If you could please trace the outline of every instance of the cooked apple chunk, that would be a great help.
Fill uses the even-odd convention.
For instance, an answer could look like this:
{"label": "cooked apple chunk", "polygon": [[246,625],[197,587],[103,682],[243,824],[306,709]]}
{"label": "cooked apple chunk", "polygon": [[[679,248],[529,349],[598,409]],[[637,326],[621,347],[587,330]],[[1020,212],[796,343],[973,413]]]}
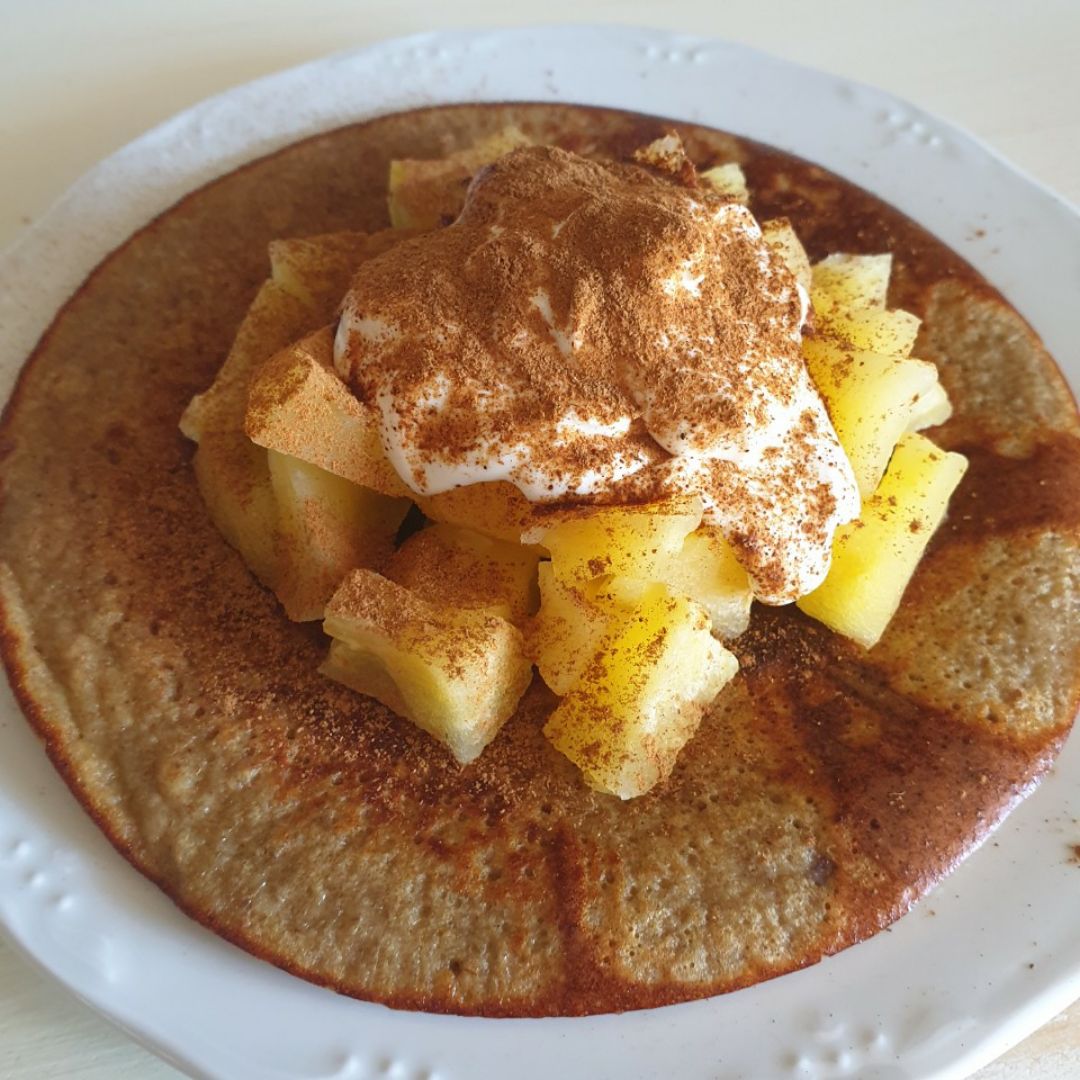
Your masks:
{"label": "cooked apple chunk", "polygon": [[378,700],[443,743],[461,764],[474,760],[511,715],[531,679],[532,665],[526,656],[521,633],[505,619],[480,611],[446,609],[417,597],[413,592],[369,570],[350,572],[327,606],[324,628],[333,640],[322,673]]}
{"label": "cooked apple chunk", "polygon": [[385,229],[372,233],[347,231],[303,237],[272,240],[269,246],[272,280],[283,289],[307,305],[312,312],[312,326],[328,322],[334,317],[358,266],[363,262],[380,254],[411,236],[408,230]]}
{"label": "cooked apple chunk", "polygon": [[711,636],[708,616],[702,607],[683,597],[674,596],[665,585],[653,584],[643,590],[638,604],[622,618],[612,620],[596,651],[543,729],[554,746],[580,768],[589,786],[625,799],[643,794],[670,774],[680,750],[696,731],[705,709],[737,670],[737,659]]}
{"label": "cooked apple chunk", "polygon": [[278,578],[278,565],[276,547],[277,507],[271,484],[265,450],[255,446],[240,431],[212,430],[200,436],[200,445],[193,462],[195,478],[211,519],[228,544],[238,552],[252,572],[264,585],[273,588]]}
{"label": "cooked apple chunk", "polygon": [[870,255],[834,254],[827,257],[812,267],[811,299],[814,311],[826,317],[868,307],[884,309],[891,271],[892,256],[887,254]]}
{"label": "cooked apple chunk", "polygon": [[414,495],[414,500],[425,516],[434,521],[470,528],[493,538],[518,544],[523,534],[533,528],[538,518],[536,507],[513,485],[504,481],[499,481],[459,487],[431,496]]}
{"label": "cooked apple chunk", "polygon": [[539,563],[538,572],[540,607],[526,631],[528,650],[546,684],[556,693],[562,695],[569,691],[599,648],[600,642],[614,613],[614,604],[587,584],[569,585],[556,580],[550,561]]}
{"label": "cooked apple chunk", "polygon": [[344,574],[355,566],[373,566],[389,554],[392,538],[408,507],[408,501],[381,496],[286,454],[273,452],[253,442],[244,431],[253,381],[261,379],[269,359],[309,328],[311,317],[305,305],[272,281],[263,284],[239,330],[229,355],[211,388],[191,401],[180,423],[184,434],[198,442],[194,463],[196,477],[213,521],[228,542],[238,550],[253,573],[279,597],[291,619],[302,620],[321,618],[324,604]]}
{"label": "cooked apple chunk", "polygon": [[867,307],[830,315],[815,313],[818,325],[817,329],[848,347],[898,357],[910,357],[922,321],[918,317],[906,311]]}
{"label": "cooked apple chunk", "polygon": [[[565,695],[592,657],[611,620],[635,606],[651,582],[637,578],[603,576],[590,581],[559,581],[551,562],[541,562],[538,573],[541,602],[536,616],[531,620],[527,636],[530,652],[545,682],[556,693]],[[722,638],[735,637],[747,628],[753,598],[748,577],[735,558],[734,551],[715,527],[703,526],[686,536],[681,548],[667,560],[655,565],[656,580],[669,586],[672,594],[694,600],[708,612],[713,633]]]}
{"label": "cooked apple chunk", "polygon": [[781,258],[799,285],[809,293],[811,286],[812,271],[810,262],[806,251],[790,223],[785,217],[764,221],[761,225],[763,239]]}
{"label": "cooked apple chunk", "polygon": [[943,386],[938,382],[916,402],[908,419],[907,432],[917,432],[944,423],[952,416],[952,405]]}
{"label": "cooked apple chunk", "polygon": [[907,434],[900,441],[877,492],[864,506],[860,519],[839,529],[834,543],[832,565],[823,584],[796,603],[804,612],[869,649],[877,643],[895,612],[928,543],[946,513],[948,501],[966,471],[967,461],[962,455],[943,451],[921,435]]}
{"label": "cooked apple chunk", "polygon": [[239,551],[250,568],[266,585],[274,586],[278,571],[275,543],[277,512],[265,451],[252,443],[243,431],[251,375],[266,359],[311,328],[308,307],[269,280],[261,287],[240,326],[230,352],[211,387],[191,400],[180,421],[181,432],[198,444],[193,461],[196,479],[212,520],[229,544]]}
{"label": "cooked apple chunk", "polygon": [[386,497],[300,460],[271,450],[268,454],[269,473],[277,507],[277,537],[279,564],[274,590],[290,618],[297,622],[322,618],[326,604],[345,575],[354,568],[380,566],[391,554],[395,535],[409,507],[408,500]]}
{"label": "cooked apple chunk", "polygon": [[670,586],[674,593],[692,598],[709,613],[714,634],[726,640],[742,633],[748,625],[753,595],[748,576],[736,559],[734,550],[716,527],[702,526],[686,536],[681,551],[660,571],[659,579]]}
{"label": "cooked apple chunk", "polygon": [[709,188],[719,194],[727,196],[744,205],[748,204],[750,198],[749,191],[742,168],[736,163],[725,163],[705,170],[699,173],[699,180]]}
{"label": "cooked apple chunk", "polygon": [[279,351],[256,372],[251,382],[245,421],[246,434],[259,445],[299,459],[342,478],[386,495],[408,497],[411,493],[386,458],[374,412],[357,399],[337,375],[333,367],[333,329],[326,326]]}
{"label": "cooked apple chunk", "polygon": [[699,525],[704,510],[700,498],[691,495],[648,504],[553,512],[522,535],[522,542],[540,544],[550,552],[555,579],[570,585],[583,583],[602,576],[617,576],[648,580],[662,580],[664,571],[681,550],[686,536]]}
{"label": "cooked apple chunk", "polygon": [[811,296],[818,332],[802,342],[809,372],[824,400],[841,443],[853,467],[863,499],[873,496],[901,434],[945,421],[952,411],[934,365],[910,356],[919,329],[920,319],[906,311],[885,309],[891,264],[890,256],[835,255],[814,266]]}
{"label": "cooked apple chunk", "polygon": [[424,599],[455,607],[486,610],[520,626],[537,607],[537,553],[520,545],[500,541],[463,527],[437,524],[423,529],[407,538],[390,559],[385,570],[386,576]]}
{"label": "cooked apple chunk", "polygon": [[804,342],[803,350],[811,376],[827,407],[839,440],[852,466],[862,497],[867,499],[876,490],[899,438],[910,429],[914,417],[925,415],[927,398],[940,391],[937,369],[932,363],[909,357],[891,356],[849,348],[824,338],[813,338]]}
{"label": "cooked apple chunk", "polygon": [[502,131],[481,139],[472,145],[442,157],[428,160],[411,159],[395,160],[390,164],[388,205],[391,223],[394,227],[427,230],[448,224],[456,218],[462,208],[470,181],[481,168],[517,148],[532,143],[517,127],[509,126]]}

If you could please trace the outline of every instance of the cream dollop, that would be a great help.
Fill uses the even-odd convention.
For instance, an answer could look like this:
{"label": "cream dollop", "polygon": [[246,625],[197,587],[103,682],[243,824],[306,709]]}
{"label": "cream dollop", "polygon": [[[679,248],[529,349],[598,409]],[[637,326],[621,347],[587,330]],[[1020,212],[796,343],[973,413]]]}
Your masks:
{"label": "cream dollop", "polygon": [[786,603],[812,590],[826,575],[834,530],[860,512],[855,478],[801,357],[800,340],[809,304],[747,207],[632,166],[592,162],[554,148],[517,149],[475,178],[458,221],[444,229],[413,239],[362,265],[344,304],[335,345],[338,372],[378,413],[388,459],[412,490],[427,495],[478,482],[509,480],[532,501],[562,503],[639,501],[678,492],[698,492],[706,505],[706,520],[722,528],[764,602]]}

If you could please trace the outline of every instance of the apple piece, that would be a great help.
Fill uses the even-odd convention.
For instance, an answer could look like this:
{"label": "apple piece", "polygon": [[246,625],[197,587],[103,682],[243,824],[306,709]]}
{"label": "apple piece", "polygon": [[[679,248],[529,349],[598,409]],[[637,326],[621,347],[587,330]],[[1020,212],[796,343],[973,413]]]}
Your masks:
{"label": "apple piece", "polygon": [[946,422],[952,415],[952,404],[943,386],[938,381],[915,403],[908,421],[907,432],[920,431]]}
{"label": "apple piece", "polygon": [[311,317],[307,306],[269,280],[260,288],[242,322],[227,357],[212,385],[189,403],[180,421],[181,432],[198,444],[193,463],[196,480],[212,520],[229,544],[239,552],[261,582],[272,587],[280,571],[274,541],[277,513],[265,451],[252,443],[243,430],[251,374],[270,356],[311,328]]}
{"label": "apple piece", "polygon": [[833,254],[812,267],[811,301],[815,314],[819,313],[826,318],[864,308],[885,308],[892,258],[890,254],[868,255]]}
{"label": "apple piece", "polygon": [[388,496],[412,497],[412,491],[404,484],[386,457],[375,412],[354,396],[333,368],[333,327],[324,327],[280,351],[258,370],[251,383],[245,420],[246,434],[259,445],[299,459],[335,475]]}
{"label": "apple piece", "polygon": [[538,509],[514,486],[505,480],[459,487],[431,496],[415,495],[414,500],[424,515],[434,521],[470,528],[497,539],[519,544],[523,534],[533,528],[539,519]]}
{"label": "apple piece", "polygon": [[350,572],[327,606],[324,628],[333,639],[322,673],[378,700],[443,743],[461,764],[475,760],[512,713],[531,680],[532,666],[525,653],[522,634],[505,619],[480,611],[446,609],[422,599],[407,589],[369,570]]}
{"label": "apple piece", "polygon": [[787,218],[776,218],[761,223],[762,236],[765,241],[781,258],[798,283],[809,296],[812,274],[809,258],[802,244]]}
{"label": "apple piece", "polygon": [[502,131],[482,138],[470,146],[436,159],[429,160],[411,159],[393,160],[390,165],[388,205],[391,223],[395,228],[429,230],[448,224],[456,218],[462,209],[471,179],[482,167],[520,147],[531,145],[531,140],[516,127],[509,126]]}
{"label": "apple piece", "polygon": [[869,498],[877,488],[898,440],[910,428],[913,416],[922,412],[922,404],[938,384],[938,371],[932,363],[909,357],[889,356],[848,348],[836,342],[816,337],[804,341],[803,350],[809,372],[825,403],[840,442],[851,463],[862,497]]}
{"label": "apple piece", "polygon": [[837,339],[846,347],[893,356],[908,357],[911,353],[922,321],[916,316],[903,310],[886,310],[882,308],[863,308],[840,315],[817,317],[817,328],[820,333]]}
{"label": "apple piece", "polygon": [[504,542],[463,527],[437,523],[411,535],[390,558],[384,570],[385,575],[423,599],[446,606],[465,609],[482,609],[520,626],[537,607],[537,553],[516,543]]}
{"label": "apple piece", "polygon": [[563,695],[569,691],[596,652],[616,608],[610,595],[598,596],[589,586],[570,586],[556,579],[550,561],[543,561],[538,566],[540,605],[527,630],[526,638],[528,650],[546,684],[557,694]]}
{"label": "apple piece", "polygon": [[675,596],[662,584],[652,584],[642,591],[637,607],[611,622],[596,651],[543,729],[546,737],[580,769],[589,786],[625,799],[642,795],[670,774],[680,750],[696,731],[704,711],[739,668],[736,658],[711,635],[706,611],[686,598]]}
{"label": "apple piece", "polygon": [[686,536],[681,551],[659,572],[659,579],[669,585],[674,593],[684,595],[700,604],[709,614],[714,634],[725,639],[736,637],[746,629],[749,621],[753,595],[748,576],[737,560],[734,550],[717,528],[710,526],[701,526]]}
{"label": "apple piece", "polygon": [[726,163],[701,171],[698,176],[700,182],[716,193],[730,198],[744,205],[749,205],[750,195],[743,171],[738,163]]}
{"label": "apple piece", "polygon": [[891,620],[931,538],[945,516],[949,499],[968,468],[964,456],[941,450],[922,435],[907,434],[900,441],[876,494],[864,504],[860,520],[841,527],[834,539],[832,565],[824,582],[814,591],[796,602],[800,610],[869,649],[876,644]]}
{"label": "apple piece", "polygon": [[685,183],[691,183],[696,175],[695,167],[687,155],[681,138],[677,132],[673,130],[634,151],[633,161],[665,174],[678,181]]}
{"label": "apple piece", "polygon": [[651,580],[661,580],[664,570],[681,550],[686,536],[700,524],[703,508],[700,498],[691,495],[637,506],[588,508],[550,513],[522,535],[522,542],[539,544],[550,552],[554,574],[559,581],[569,585],[580,584],[602,576],[615,576]]}
{"label": "apple piece", "polygon": [[336,316],[340,304],[359,265],[417,234],[415,230],[383,229],[372,233],[349,231],[273,240],[269,245],[272,280],[283,289],[307,305],[312,313],[312,326],[329,322]]}
{"label": "apple piece", "polygon": [[323,618],[326,603],[347,573],[354,568],[378,568],[390,557],[397,532],[410,504],[407,500],[386,497],[298,459],[270,450],[268,454],[269,473],[277,507],[277,540],[279,551],[279,572],[273,588],[290,618],[297,622]]}

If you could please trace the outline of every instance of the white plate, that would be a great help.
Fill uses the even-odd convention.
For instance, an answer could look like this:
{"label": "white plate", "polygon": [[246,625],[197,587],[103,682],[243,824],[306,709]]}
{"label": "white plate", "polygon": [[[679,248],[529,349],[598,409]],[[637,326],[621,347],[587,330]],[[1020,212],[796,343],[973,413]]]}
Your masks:
{"label": "white plate", "polygon": [[[85,1000],[150,1048],[196,1076],[250,1080],[420,1078],[679,1077],[834,1078],[962,1077],[999,1054],[1080,995],[1080,868],[1069,863],[1070,844],[1080,843],[1080,739],[1073,738],[1051,776],[981,851],[892,930],[812,968],[729,996],[640,1013],[574,1020],[492,1021],[396,1012],[346,999],[293,978],[222,942],[190,921],[114,852],[54,774],[5,687],[0,705],[0,919],[23,949]],[[810,158],[873,190],[925,225],[987,275],[1029,319],[1078,385],[1075,302],[1080,293],[1080,215],[968,136],[885,94],[729,44],[636,29],[550,27],[545,29],[436,34],[395,41],[327,59],[241,87],[197,106],[126,147],[83,178],[0,262],[0,396],[57,308],[104,254],[156,213],[207,179],[302,136],[358,119],[436,101],[554,100],[623,107],[699,122],[748,135]]]}

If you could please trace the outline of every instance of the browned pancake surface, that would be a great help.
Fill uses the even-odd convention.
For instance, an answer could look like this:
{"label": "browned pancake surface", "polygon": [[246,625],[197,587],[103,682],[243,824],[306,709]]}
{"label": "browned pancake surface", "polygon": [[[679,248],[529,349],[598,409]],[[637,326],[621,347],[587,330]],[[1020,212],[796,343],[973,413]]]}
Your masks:
{"label": "browned pancake surface", "polygon": [[454,107],[390,117],[303,142],[198,191],[142,231],[101,266],[65,308],[35,353],[4,419],[0,545],[5,657],[23,706],[65,777],[117,846],[194,916],[256,954],[340,991],[398,1006],[491,1015],[575,1014],[656,1005],[728,990],[810,963],[887,925],[973,847],[1045,769],[1070,726],[1080,686],[1080,443],[1074,403],[1052,362],[1025,324],[955,256],[879,201],[816,168],[727,136],[680,124],[698,162],[743,161],[759,218],[788,214],[815,257],[837,250],[896,253],[894,301],[926,317],[917,353],[937,362],[958,413],[935,437],[973,462],[886,638],[868,654],[789,609],[760,609],[736,648],[743,665],[662,787],[628,804],[591,792],[539,732],[554,699],[538,684],[480,761],[464,769],[411,725],[315,673],[326,646],[318,630],[289,623],[215,531],[200,500],[177,419],[191,395],[210,383],[247,304],[267,271],[265,247],[273,237],[385,226],[386,167],[391,156],[435,156],[509,123],[578,151],[623,153],[658,133],[661,123],[611,112],[556,106]]}

